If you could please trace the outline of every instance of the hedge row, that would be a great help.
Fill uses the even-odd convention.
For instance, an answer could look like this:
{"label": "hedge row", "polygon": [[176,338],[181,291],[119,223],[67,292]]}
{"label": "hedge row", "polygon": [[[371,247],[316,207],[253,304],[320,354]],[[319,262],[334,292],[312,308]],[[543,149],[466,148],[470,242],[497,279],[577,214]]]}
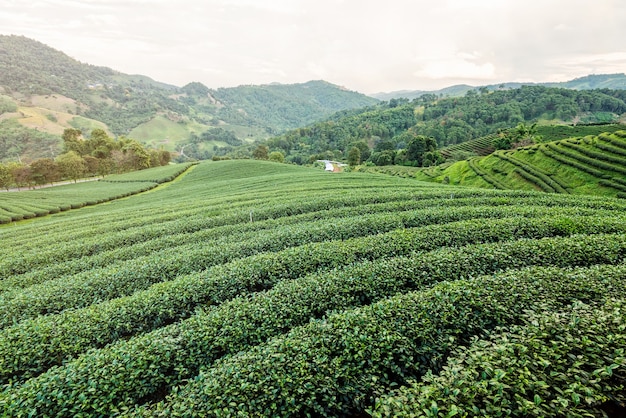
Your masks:
{"label": "hedge row", "polygon": [[[121,223],[116,229],[110,228],[108,217],[98,218],[103,227],[90,229],[86,225],[78,224],[79,230],[87,232],[91,238],[78,240],[78,236],[70,242],[66,242],[67,230],[58,230],[37,239],[41,243],[35,248],[29,248],[27,252],[17,246],[0,261],[0,277],[24,273],[38,266],[95,254],[99,252],[146,241],[173,232],[194,232],[202,229],[250,222],[251,206],[254,222],[338,208],[357,207],[366,204],[383,203],[404,200],[428,201],[434,199],[450,198],[450,192],[439,192],[418,194],[414,192],[387,193],[381,196],[380,191],[351,196],[317,198],[310,201],[293,200],[286,204],[283,200],[270,199],[257,207],[248,201],[245,209],[233,211],[230,202],[222,203],[228,207],[219,206],[211,211],[218,212],[220,216],[212,215],[205,207],[195,209],[195,215],[179,213],[166,222],[161,216],[153,216],[145,213],[137,220]],[[460,199],[480,195],[480,191],[455,191],[455,196]],[[120,217],[116,212],[109,216]]]}
{"label": "hedge row", "polygon": [[495,205],[500,206],[512,203],[515,198],[517,205],[529,203],[543,205],[577,206],[586,202],[593,206],[594,201],[581,199],[547,200],[538,196],[485,196],[478,200],[474,197],[456,197],[451,199],[449,194],[444,198],[439,196],[426,199],[410,199],[370,204],[366,204],[309,212],[294,216],[274,218],[252,222],[229,222],[240,217],[228,215],[229,221],[223,226],[211,226],[223,222],[203,216],[189,218],[170,224],[147,225],[120,233],[110,233],[103,239],[83,240],[79,242],[72,240],[47,251],[41,248],[36,255],[21,251],[11,251],[5,254],[4,271],[26,270],[30,265],[27,273],[13,273],[0,282],[0,292],[26,287],[45,282],[50,279],[58,279],[87,270],[99,268],[114,264],[123,269],[121,262],[156,252],[164,249],[201,242],[224,235],[238,241],[239,234],[308,221],[377,213],[386,211],[393,212],[430,207],[455,207],[475,205]]}
{"label": "hedge row", "polygon": [[626,138],[626,131],[622,130],[621,131],[617,131],[612,134],[615,136],[613,136],[606,134],[600,134],[599,136],[603,139],[608,141],[614,145],[619,147],[622,148],[626,149],[626,141],[622,140]]}
{"label": "hedge row", "polygon": [[[250,202],[244,211],[226,211],[224,207],[216,210],[224,213],[219,216],[210,216],[205,209],[196,209],[194,216],[179,214],[165,223],[160,216],[152,216],[146,214],[137,222],[121,224],[119,231],[108,230],[108,225],[91,233],[91,238],[65,242],[66,231],[58,231],[45,237],[50,242],[47,246],[43,243],[29,251],[18,251],[17,247],[15,252],[7,254],[7,258],[0,260],[0,276],[21,274],[41,265],[48,265],[53,260],[57,262],[83,256],[91,256],[99,252],[146,241],[172,233],[189,233],[205,229],[229,225],[236,225],[250,222]],[[253,218],[255,222],[336,208],[359,207],[367,202],[380,203],[411,199],[420,200],[414,192],[409,194],[405,193],[390,193],[389,196],[381,197],[379,193],[350,197],[323,199],[316,199],[310,202],[292,202],[288,204],[271,202],[263,207],[253,210]],[[101,223],[108,224],[107,217],[100,219]],[[78,225],[79,229],[89,231],[86,226]],[[444,193],[432,194],[441,198]],[[427,201],[432,197],[427,195],[423,198]]]}
{"label": "hedge row", "polygon": [[[572,152],[568,150],[561,148],[556,145],[552,143],[547,143],[546,146],[552,150],[560,153],[567,157],[578,161],[582,164],[590,166],[597,169],[604,170],[608,170],[621,173],[622,174],[626,174],[626,165],[622,166],[618,166],[603,161],[596,158],[588,157],[577,152]],[[575,144],[571,144],[566,141],[561,141],[561,144],[568,144],[565,146],[576,146]]]}
{"label": "hedge row", "polygon": [[430,290],[414,292],[384,300],[370,306],[332,315],[324,320],[315,321],[251,349],[223,359],[201,373],[187,385],[175,391],[153,409],[140,409],[135,413],[153,416],[360,416],[372,405],[375,397],[398,385],[403,385],[426,374],[429,370],[440,371],[451,350],[471,342],[474,336],[487,330],[520,322],[529,310],[558,310],[579,298],[595,305],[610,297],[620,297],[626,289],[626,269],[553,269],[537,268],[436,285]]}
{"label": "hedge row", "polygon": [[582,244],[572,245],[573,241],[580,242],[580,237],[552,240],[523,240],[498,245],[490,244],[453,249],[442,249],[425,254],[357,264],[332,272],[280,283],[270,291],[259,293],[249,298],[243,297],[199,313],[187,320],[128,341],[124,341],[101,350],[91,351],[60,368],[54,368],[46,373],[19,386],[4,396],[14,399],[20,408],[41,414],[70,415],[80,412],[94,414],[112,414],[148,398],[153,399],[168,388],[194,376],[201,367],[211,365],[215,359],[249,348],[331,310],[340,310],[370,303],[395,294],[420,288],[441,281],[494,273],[506,267],[515,268],[532,265],[580,266],[603,262],[618,262],[626,249],[626,237],[616,246],[597,245],[604,240],[584,238]]}
{"label": "hedge row", "polygon": [[599,183],[600,185],[613,188],[621,191],[626,192],[626,185],[617,182],[612,180],[600,180]]}
{"label": "hedge row", "polygon": [[110,175],[99,181],[108,182],[116,182],[120,183],[127,182],[151,182],[161,184],[167,182],[172,181],[198,163],[182,163],[180,164],[168,165],[144,170],[140,170],[122,174],[116,174]]}
{"label": "hedge row", "polygon": [[474,173],[493,186],[497,189],[503,190],[507,188],[499,181],[477,166],[477,159],[472,158],[468,160],[468,164],[470,168]]}
{"label": "hedge row", "polygon": [[[605,161],[612,164],[616,164],[622,167],[626,167],[626,158],[617,155],[613,155],[609,153],[605,152],[599,152],[589,148],[580,146],[568,141],[562,141],[561,144],[580,153],[585,156],[592,158],[590,159]],[[621,173],[626,173],[626,168],[625,170]]]}
{"label": "hedge row", "polygon": [[252,232],[215,240],[184,245],[117,263],[101,268],[83,272],[23,289],[17,289],[0,294],[0,307],[4,314],[0,319],[0,329],[20,321],[41,315],[61,312],[67,309],[80,308],[145,289],[156,283],[171,280],[178,276],[200,271],[213,266],[266,251],[276,251],[313,242],[340,240],[385,232],[399,228],[407,228],[471,218],[490,218],[507,215],[511,210],[507,207],[476,206],[460,208],[443,212],[438,208],[389,214],[385,213],[357,217],[339,218],[329,225],[326,220],[315,221],[286,226],[268,231]]}
{"label": "hedge row", "polygon": [[540,150],[544,155],[557,161],[575,168],[579,170],[587,173],[595,177],[601,178],[610,177],[602,171],[581,163],[574,159],[570,158],[564,154],[562,149],[552,144],[548,143],[539,147]]}
{"label": "hedge row", "polygon": [[[61,203],[62,199],[55,199],[57,202],[49,202],[39,197],[43,192],[43,190],[32,190],[10,193],[0,196],[0,202],[5,209],[4,216],[0,216],[0,223],[7,223],[40,217],[59,212],[74,209],[90,206],[118,199],[140,193],[152,189],[158,185],[155,183],[147,183],[139,185],[135,184],[130,187],[125,187],[126,190],[121,192],[116,189],[107,190],[106,187],[100,194],[83,196],[78,195],[69,201],[65,200]],[[71,187],[75,185],[69,185],[67,186],[56,186],[59,187]],[[19,197],[22,201],[16,201]]]}
{"label": "hedge row", "polygon": [[[216,305],[240,295],[270,288],[281,281],[294,279],[324,268],[331,268],[355,262],[409,254],[418,251],[425,251],[445,245],[461,245],[480,242],[495,242],[523,237],[565,236],[578,233],[606,233],[626,230],[626,224],[623,217],[576,216],[572,217],[555,216],[543,218],[527,219],[514,211],[509,215],[520,219],[475,220],[408,230],[400,230],[375,236],[338,242],[318,243],[235,261],[227,265],[215,267],[204,273],[192,275],[156,285],[146,291],[136,293],[131,296],[56,315],[44,316],[21,322],[0,332],[0,382],[22,381],[93,347],[101,347],[120,338],[151,330],[189,316],[196,306],[203,304]],[[506,248],[540,248],[551,245],[561,248],[558,241],[522,242],[518,244],[501,244]],[[435,276],[437,269],[457,268],[462,272],[465,267],[457,262],[450,262],[447,268],[429,260],[426,271]],[[622,238],[616,235],[614,251],[605,255],[610,259],[621,250]],[[597,237],[591,236],[580,240],[579,246],[606,239],[604,235]],[[576,244],[566,240],[566,245],[572,245],[572,255],[582,257],[576,250]],[[526,260],[542,263],[536,256],[523,254]],[[593,249],[588,251],[588,257],[603,257]],[[469,249],[463,259],[475,256],[475,250]],[[498,268],[505,268],[507,263],[500,259]],[[562,249],[553,251],[561,258]]]}
{"label": "hedge row", "polygon": [[599,308],[578,303],[557,313],[539,312],[528,315],[524,324],[498,330],[486,340],[476,340],[467,348],[461,348],[453,352],[439,375],[427,373],[419,383],[415,383],[377,401],[373,417],[501,416],[581,417],[596,416],[607,416],[611,402],[616,406],[626,404],[626,395],[623,390],[626,385],[626,357],[623,350],[626,345],[626,301],[619,299]]}
{"label": "hedge row", "polygon": [[[157,282],[171,280],[177,276],[203,270],[212,266],[266,251],[274,251],[311,242],[338,240],[369,235],[396,229],[474,217],[488,216],[494,209],[490,207],[481,206],[464,208],[451,212],[442,212],[437,209],[375,214],[357,217],[339,218],[329,225],[326,219],[284,226],[267,231],[253,231],[219,239],[177,246],[97,269],[87,271],[24,289],[18,289],[0,294],[0,308],[5,313],[0,319],[0,329],[17,322],[44,314],[57,313],[69,308],[78,308],[129,294],[146,288]],[[499,208],[501,213],[506,213],[505,208]]]}
{"label": "hedge row", "polygon": [[[317,220],[328,222],[348,216],[352,217],[368,215],[385,212],[394,213],[403,211],[423,209],[441,204],[440,200],[407,200],[386,203],[345,207],[306,213],[298,215],[251,222],[230,224],[211,228],[200,229],[201,220],[185,222],[173,233],[160,233],[158,237],[152,238],[153,234],[150,227],[146,227],[145,239],[138,242],[84,256],[31,269],[28,273],[14,275],[0,282],[0,292],[27,287],[53,279],[57,280],[62,277],[115,264],[121,266],[120,262],[151,254],[157,251],[195,244],[208,245],[207,240],[214,240],[216,244],[223,245],[227,242],[238,241],[247,234],[257,230],[261,234],[270,229]],[[476,199],[456,199],[452,201],[447,197],[448,207],[469,206]],[[163,226],[157,225],[154,229],[162,231]],[[499,204],[499,200],[493,200],[494,204]]]}
{"label": "hedge row", "polygon": [[550,193],[556,193],[556,190],[550,186],[541,179],[537,177],[525,170],[515,167],[514,172],[532,184],[538,187],[545,192]]}
{"label": "hedge row", "polygon": [[619,155],[626,156],[626,148],[622,148],[603,143],[603,142],[598,141],[593,144],[598,148],[611,153]]}
{"label": "hedge row", "polygon": [[539,169],[529,164],[519,160],[502,152],[498,152],[493,154],[499,158],[504,160],[516,166],[520,169],[517,173],[526,172],[525,174],[520,174],[520,175],[538,186],[543,190],[547,192],[568,193],[567,185],[551,177],[546,173]]}

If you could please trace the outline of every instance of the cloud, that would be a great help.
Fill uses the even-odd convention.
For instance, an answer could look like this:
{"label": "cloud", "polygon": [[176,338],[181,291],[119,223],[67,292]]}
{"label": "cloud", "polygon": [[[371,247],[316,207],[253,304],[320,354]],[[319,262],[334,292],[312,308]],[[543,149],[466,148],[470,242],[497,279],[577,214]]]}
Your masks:
{"label": "cloud", "polygon": [[266,0],[125,0],[39,0],[32,2],[0,0],[0,31],[4,34],[20,34],[34,38],[84,62],[108,66],[124,72],[145,74],[160,81],[183,85],[191,81],[200,81],[211,87],[277,82],[290,83],[322,78],[355,90],[371,92],[405,89],[430,89],[443,87],[448,83],[488,84],[514,80],[542,81],[556,77],[572,78],[584,75],[584,71],[613,72],[624,63],[626,24],[626,3],[613,0],[527,0],[522,3],[511,0],[443,0],[436,2],[421,0]]}
{"label": "cloud", "polygon": [[429,62],[423,69],[414,73],[416,77],[431,79],[456,79],[479,80],[489,80],[494,76],[495,68],[492,63],[478,64],[463,60],[447,59]]}

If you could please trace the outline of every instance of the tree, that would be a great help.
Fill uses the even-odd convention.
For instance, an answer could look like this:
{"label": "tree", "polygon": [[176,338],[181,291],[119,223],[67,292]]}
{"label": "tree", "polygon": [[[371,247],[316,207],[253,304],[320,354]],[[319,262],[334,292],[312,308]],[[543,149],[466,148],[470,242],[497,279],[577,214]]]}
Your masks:
{"label": "tree", "polygon": [[123,140],[122,153],[125,155],[123,167],[124,171],[139,170],[151,167],[150,166],[150,156],[141,144],[135,140],[126,138]]}
{"label": "tree", "polygon": [[69,152],[59,155],[56,160],[58,166],[60,170],[63,177],[71,179],[75,181],[85,175],[87,170],[87,166],[83,158],[74,151],[69,151]]}
{"label": "tree", "polygon": [[26,165],[18,163],[13,163],[9,168],[14,183],[18,188],[23,187],[28,187],[32,184],[32,180],[31,171],[30,167]]}
{"label": "tree", "polygon": [[65,153],[72,151],[80,155],[84,155],[84,141],[81,139],[82,133],[79,129],[68,128],[63,131],[62,138],[64,142],[63,147]]}
{"label": "tree", "polygon": [[395,161],[396,153],[394,150],[386,150],[381,152],[374,152],[370,158],[373,163],[378,166],[393,165]]}
{"label": "tree", "polygon": [[407,153],[406,157],[408,162],[415,166],[423,166],[423,158],[425,153],[435,151],[437,146],[436,141],[432,138],[426,137],[422,135],[415,135],[411,131],[412,137],[407,143]]}
{"label": "tree", "polygon": [[54,181],[58,181],[60,178],[60,174],[59,169],[55,161],[49,158],[43,158],[37,160],[30,164],[31,172],[31,177],[35,184],[43,185],[48,183],[52,184]]}
{"label": "tree", "polygon": [[354,146],[348,150],[348,163],[350,167],[353,167],[361,163],[361,153],[359,149],[355,146]]}
{"label": "tree", "polygon": [[169,151],[163,150],[159,150],[159,162],[161,166],[164,166],[169,164],[171,160],[171,154]]}
{"label": "tree", "polygon": [[106,132],[102,129],[93,129],[90,137],[85,143],[84,152],[97,158],[101,159],[110,157],[110,153],[112,149],[114,149],[116,145],[112,138],[110,138]]}
{"label": "tree", "polygon": [[285,157],[283,153],[279,151],[273,151],[275,152],[271,152],[268,157],[270,161],[281,163],[284,163],[285,159]]}
{"label": "tree", "polygon": [[82,157],[85,162],[86,166],[86,174],[90,176],[91,176],[95,175],[99,173],[100,159],[92,156],[90,155],[86,155]]}
{"label": "tree", "polygon": [[267,146],[262,144],[257,146],[253,153],[253,157],[254,159],[263,160],[267,160],[268,156],[269,150]]}
{"label": "tree", "polygon": [[355,141],[350,144],[350,147],[355,147],[359,149],[360,153],[360,162],[365,161],[371,156],[371,151],[368,145],[365,141],[361,140],[359,141]]}
{"label": "tree", "polygon": [[0,163],[0,188],[3,188],[8,190],[13,183],[13,178],[11,174],[11,172],[8,166]]}
{"label": "tree", "polygon": [[424,152],[422,164],[423,167],[427,167],[437,165],[443,163],[445,160],[439,151],[430,151],[425,153]]}

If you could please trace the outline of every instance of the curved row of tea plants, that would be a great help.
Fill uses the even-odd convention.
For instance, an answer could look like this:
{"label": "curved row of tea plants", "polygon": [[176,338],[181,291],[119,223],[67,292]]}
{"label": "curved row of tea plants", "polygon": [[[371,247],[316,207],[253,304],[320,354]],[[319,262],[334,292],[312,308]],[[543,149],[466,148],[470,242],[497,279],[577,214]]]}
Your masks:
{"label": "curved row of tea plants", "polygon": [[514,165],[518,173],[531,182],[539,187],[544,191],[548,192],[565,193],[569,193],[567,185],[560,181],[550,176],[545,172],[539,168],[526,163],[504,152],[495,152],[493,155],[501,159]]}
{"label": "curved row of tea plants", "polygon": [[[559,146],[558,144],[552,143],[547,143],[546,146],[551,150],[579,163],[596,169],[614,172],[622,174],[626,174],[626,164],[622,166],[607,162],[603,159],[599,159],[595,157],[589,157],[578,152],[574,152]],[[573,146],[575,144],[569,144]]]}
{"label": "curved row of tea plants", "polygon": [[[578,298],[591,305],[624,290],[614,277],[622,270],[602,267],[603,280],[588,266],[618,264],[626,258],[626,202],[619,199],[533,192],[439,187],[411,180],[361,173],[331,173],[287,165],[248,160],[201,163],[176,181],[150,192],[81,210],[55,214],[0,229],[0,239],[9,243],[0,262],[0,305],[4,312],[0,334],[0,416],[71,416],[199,414],[239,414],[276,415],[361,415],[375,407],[374,400],[421,377],[426,364],[442,366],[453,348],[496,326],[522,322],[527,309],[548,300],[554,310]],[[474,311],[473,306],[446,302],[447,288],[476,306],[476,322],[457,313]],[[453,341],[449,337],[468,325],[472,329]],[[411,354],[418,340],[426,344],[418,356]],[[540,266],[553,266],[554,284]],[[501,301],[506,318],[490,308]],[[441,334],[428,332],[439,319]],[[421,297],[433,302],[414,309]],[[532,274],[539,280],[533,289]]]}
{"label": "curved row of tea plants", "polygon": [[[410,193],[387,193],[382,200],[379,195],[361,195],[348,198],[323,200],[308,203],[302,202],[298,211],[293,207],[282,204],[270,206],[253,211],[254,222],[250,222],[250,211],[229,212],[215,216],[208,216],[204,210],[189,211],[184,217],[165,221],[162,216],[152,217],[146,213],[140,225],[134,223],[120,231],[97,230],[96,234],[82,235],[80,240],[65,243],[62,236],[69,231],[60,231],[56,234],[50,232],[38,245],[31,248],[18,248],[6,253],[4,259],[0,261],[0,276],[13,276],[16,280],[20,280],[19,275],[27,271],[32,275],[37,274],[39,270],[52,268],[55,274],[65,274],[73,272],[71,267],[64,273],[58,270],[63,268],[62,263],[75,264],[87,259],[92,264],[100,255],[106,259],[108,254],[122,250],[127,253],[119,259],[132,259],[136,249],[136,255],[142,255],[141,246],[150,246],[149,251],[172,247],[180,237],[182,244],[190,244],[195,240],[219,237],[222,234],[232,234],[272,228],[282,225],[293,224],[317,219],[321,220],[339,217],[422,209],[429,207],[445,207],[471,206],[476,203],[476,197],[465,193],[455,193],[453,200],[448,193],[429,194],[417,197],[414,191]],[[485,196],[479,203],[487,205],[499,205],[506,204],[499,196]],[[159,242],[165,242],[166,247],[159,247]],[[529,197],[530,202],[534,203],[537,198]],[[577,202],[561,203],[570,206]],[[552,204],[548,202],[539,204]]]}
{"label": "curved row of tea plants", "polygon": [[[576,233],[611,233],[626,230],[624,218],[589,216],[566,217],[554,215],[529,219],[474,220],[392,232],[363,238],[306,245],[271,254],[264,254],[217,267],[204,273],[183,277],[124,298],[59,315],[46,316],[18,324],[0,332],[0,381],[22,379],[38,373],[53,365],[94,346],[101,346],[122,337],[146,331],[186,316],[199,304],[218,304],[238,295],[272,287],[275,283],[300,277],[322,268],[331,268],[359,261],[392,257],[444,246],[461,245],[474,242],[485,242],[527,237],[535,238],[568,235]],[[516,211],[518,216],[524,212]]]}
{"label": "curved row of tea plants", "polygon": [[475,339],[469,347],[459,348],[453,352],[439,374],[428,373],[422,380],[383,397],[376,402],[373,417],[495,416],[509,410],[515,415],[549,417],[566,416],[571,417],[604,416],[626,401],[623,389],[626,384],[626,299],[609,300],[602,308],[579,303],[565,307],[562,312],[533,312],[525,318],[522,325],[497,329],[486,339]]}
{"label": "curved row of tea plants", "polygon": [[560,152],[558,147],[554,146],[550,147],[544,144],[539,147],[539,150],[546,156],[558,162],[569,166],[598,178],[602,178],[609,177],[602,171],[582,163]]}
{"label": "curved row of tea plants", "polygon": [[142,182],[165,183],[173,180],[190,168],[195,163],[183,163],[179,164],[172,164],[150,168],[151,169],[140,170],[122,174],[116,174],[108,175],[100,181],[111,182]]}
{"label": "curved row of tea plants", "polygon": [[[612,151],[605,149],[601,151],[603,152],[596,151],[592,148],[586,147],[580,145],[576,142],[570,140],[560,141],[560,144],[577,152],[584,156],[594,159],[599,160],[606,162],[610,164],[615,164],[619,166],[626,166],[626,158],[612,152]],[[596,147],[595,143],[592,147]],[[625,173],[620,171],[623,175]]]}
{"label": "curved row of tea plants", "polygon": [[[233,260],[263,252],[280,250],[313,242],[340,240],[380,233],[399,228],[408,228],[424,225],[454,221],[462,219],[502,217],[518,214],[524,216],[535,216],[542,212],[540,207],[519,207],[514,210],[504,206],[478,206],[474,207],[461,207],[454,210],[429,209],[408,211],[304,222],[267,231],[255,231],[189,244],[184,244],[120,262],[111,262],[110,266],[85,271],[77,274],[46,281],[23,289],[16,289],[0,294],[0,308],[5,314],[0,320],[0,329],[14,323],[43,314],[57,313],[67,309],[83,307],[136,292],[159,282],[171,280],[179,276],[204,270],[214,265],[223,264]],[[599,220],[598,231],[602,231],[602,220]],[[559,212],[561,208],[552,208],[552,212]]]}
{"label": "curved row of tea plants", "polygon": [[626,267],[569,270],[534,268],[439,284],[428,290],[411,292],[375,303],[369,306],[331,315],[321,321],[315,321],[251,349],[223,359],[152,408],[133,412],[139,414],[167,416],[243,415],[272,416],[343,416],[363,414],[376,396],[424,375],[430,370],[440,371],[451,350],[471,342],[473,337],[498,326],[507,326],[522,322],[529,311],[559,311],[572,302],[582,299],[591,304],[601,304],[608,298],[621,296],[626,288]]}
{"label": "curved row of tea plants", "polygon": [[483,170],[478,166],[478,158],[473,158],[468,160],[468,164],[471,170],[478,176],[488,183],[492,185],[496,189],[504,190],[507,188],[504,185],[492,176]]}
{"label": "curved row of tea plants", "polygon": [[131,184],[116,184],[118,182],[100,181],[63,185],[50,188],[0,194],[0,223],[8,223],[47,215],[107,202],[140,193],[154,188],[160,183],[171,181],[189,168],[191,164],[180,164],[145,170],[126,174],[129,179],[135,178]]}
{"label": "curved row of tea plants", "polygon": [[[439,281],[476,276],[502,270],[505,263],[510,269],[531,265],[578,266],[619,261],[626,253],[626,241],[603,249],[602,242],[612,236],[578,237],[547,240],[525,240],[452,249],[442,249],[418,255],[365,262],[329,272],[290,281],[281,281],[271,290],[248,297],[237,298],[214,309],[199,312],[189,319],[128,341],[124,341],[101,350],[89,352],[77,359],[27,382],[6,396],[19,397],[22,407],[27,403],[38,412],[60,413],[65,410],[109,414],[162,392],[164,388],[179,384],[222,356],[246,349],[332,310],[339,310],[367,304],[395,294],[421,288]],[[550,256],[536,256],[545,253],[547,248],[553,250]]]}

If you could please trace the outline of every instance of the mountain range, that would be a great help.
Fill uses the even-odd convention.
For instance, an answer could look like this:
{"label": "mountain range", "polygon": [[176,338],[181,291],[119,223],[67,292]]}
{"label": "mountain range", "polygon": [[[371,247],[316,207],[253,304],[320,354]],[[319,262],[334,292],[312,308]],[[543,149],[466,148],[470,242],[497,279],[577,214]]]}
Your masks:
{"label": "mountain range", "polygon": [[[113,137],[127,136],[140,141],[150,147],[163,149],[202,158],[234,146],[256,143],[300,127],[309,126],[318,121],[327,120],[338,112],[361,112],[385,101],[401,98],[435,97],[460,97],[473,90],[483,92],[513,89],[533,83],[505,83],[481,87],[458,85],[435,91],[403,91],[378,94],[372,97],[320,80],[296,84],[245,85],[236,87],[212,89],[199,82],[191,82],[181,87],[156,81],[146,76],[125,74],[109,68],[82,63],[38,41],[21,36],[0,36],[0,160],[30,160],[58,155],[61,150],[61,135],[66,128],[80,129],[86,137],[96,128],[104,130]],[[563,83],[541,83],[539,85],[572,89],[626,89],[626,74],[589,75]]]}
{"label": "mountain range", "polygon": [[519,88],[523,86],[539,86],[561,88],[579,90],[606,89],[621,90],[626,89],[626,74],[620,73],[615,74],[611,74],[589,75],[564,82],[548,82],[544,83],[520,82],[511,82],[487,85],[483,86],[473,86],[465,84],[461,84],[447,87],[437,90],[404,90],[372,94],[371,96],[384,101],[393,99],[406,98],[411,100],[425,95],[430,94],[440,97],[457,97],[465,95],[468,91],[484,89],[491,91]]}
{"label": "mountain range", "polygon": [[[11,35],[0,37],[0,129],[6,133],[0,147],[0,160],[16,156],[35,158],[55,152],[58,148],[61,133],[68,127],[80,129],[87,135],[95,128],[105,129],[112,136],[126,135],[152,146],[175,151],[183,144],[215,128],[221,128],[219,136],[203,146],[216,147],[229,145],[219,137],[235,138],[241,142],[259,140],[322,119],[340,110],[359,108],[377,103],[377,99],[322,81],[310,81],[305,83],[286,85],[277,84],[211,89],[196,81],[180,87],[159,82],[145,76],[124,74],[106,67],[100,67],[82,63],[61,52],[29,38]],[[37,144],[23,144],[29,137],[38,137]],[[32,130],[26,133],[22,128]]]}

